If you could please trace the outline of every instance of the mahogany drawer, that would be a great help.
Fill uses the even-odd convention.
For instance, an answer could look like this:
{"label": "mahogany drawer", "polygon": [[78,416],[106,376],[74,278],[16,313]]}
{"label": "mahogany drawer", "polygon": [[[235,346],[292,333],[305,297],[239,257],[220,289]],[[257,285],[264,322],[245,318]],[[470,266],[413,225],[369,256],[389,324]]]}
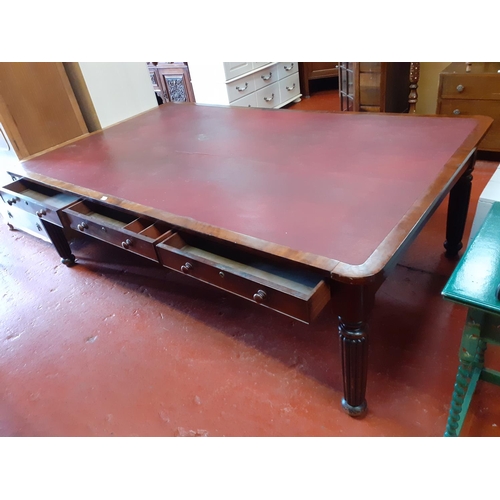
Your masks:
{"label": "mahogany drawer", "polygon": [[101,240],[152,260],[158,262],[158,258],[154,247],[155,243],[169,233],[170,228],[166,223],[145,217],[139,218],[134,214],[88,200],[83,200],[63,210],[61,216],[69,227],[97,239]]}
{"label": "mahogany drawer", "polygon": [[441,98],[447,98],[469,99],[490,100],[500,100],[500,75],[494,74],[443,74],[441,82],[442,86],[441,91]]}
{"label": "mahogany drawer", "polygon": [[59,211],[78,200],[79,196],[59,191],[27,179],[22,178],[0,188],[0,195],[3,201],[11,207],[15,207],[59,226],[63,226],[59,216]]}
{"label": "mahogany drawer", "polygon": [[452,115],[481,115],[488,116],[494,119],[492,126],[479,144],[478,148],[482,150],[493,151],[500,151],[500,101],[473,100],[451,99],[442,99],[439,104],[439,114]]}
{"label": "mahogany drawer", "polygon": [[311,322],[330,300],[330,290],[324,280],[324,276],[310,270],[292,269],[270,261],[244,250],[225,247],[218,243],[174,232],[156,245],[160,263],[164,266],[269,308],[306,323]]}

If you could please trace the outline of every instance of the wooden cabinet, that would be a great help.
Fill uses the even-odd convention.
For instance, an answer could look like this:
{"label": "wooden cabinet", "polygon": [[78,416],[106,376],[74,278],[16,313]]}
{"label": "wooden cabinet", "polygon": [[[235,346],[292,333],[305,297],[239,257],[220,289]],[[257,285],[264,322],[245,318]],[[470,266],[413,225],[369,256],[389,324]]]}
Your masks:
{"label": "wooden cabinet", "polygon": [[0,122],[3,126],[3,131],[20,160],[88,133],[87,127],[62,63],[28,62],[15,62],[13,63],[0,63]]}
{"label": "wooden cabinet", "polygon": [[410,80],[410,62],[395,63],[375,62],[340,62],[339,67],[339,94],[341,111],[391,112],[395,113],[408,112],[409,108]]}
{"label": "wooden cabinet", "polygon": [[146,64],[148,64],[152,85],[155,92],[162,102],[195,102],[195,98],[191,82],[190,72],[187,63],[183,62],[151,62]]}
{"label": "wooden cabinet", "polygon": [[246,107],[273,108],[280,108],[293,101],[300,100],[301,94],[301,89],[297,62],[225,62],[223,63],[190,63],[192,81],[197,97],[197,103]]}
{"label": "wooden cabinet", "polygon": [[300,82],[302,93],[304,97],[310,97],[309,81],[326,78],[338,77],[338,62],[300,62],[299,64]]}
{"label": "wooden cabinet", "polygon": [[435,113],[445,115],[485,115],[495,119],[490,129],[479,145],[478,150],[500,153],[500,63],[490,62],[470,63],[470,71],[466,71],[466,63],[453,63],[448,66],[440,73],[437,109]]}

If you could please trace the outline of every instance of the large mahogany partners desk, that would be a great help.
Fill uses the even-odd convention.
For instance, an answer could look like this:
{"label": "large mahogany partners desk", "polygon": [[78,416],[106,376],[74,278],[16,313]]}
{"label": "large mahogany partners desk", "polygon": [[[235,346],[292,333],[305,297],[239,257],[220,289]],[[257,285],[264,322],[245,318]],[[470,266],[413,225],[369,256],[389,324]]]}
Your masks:
{"label": "large mahogany partners desk", "polygon": [[65,265],[75,261],[64,232],[71,228],[140,255],[167,267],[309,324],[330,303],[338,317],[344,388],[343,407],[352,417],[366,412],[365,396],[368,355],[368,318],[377,290],[403,253],[451,189],[445,247],[449,256],[456,256],[460,248],[469,200],[476,147],[493,120],[486,117],[427,117],[412,115],[332,113],[221,107],[170,103],[29,160],[10,172],[14,182],[2,188],[2,198],[13,211],[25,210],[38,216]]}

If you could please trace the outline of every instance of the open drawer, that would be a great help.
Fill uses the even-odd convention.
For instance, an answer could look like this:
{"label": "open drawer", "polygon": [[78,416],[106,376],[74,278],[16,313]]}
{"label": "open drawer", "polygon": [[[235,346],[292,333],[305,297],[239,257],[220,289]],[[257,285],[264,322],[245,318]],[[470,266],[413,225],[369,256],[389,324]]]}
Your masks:
{"label": "open drawer", "polygon": [[324,276],[308,269],[293,268],[289,265],[278,263],[244,249],[232,248],[216,242],[189,234],[180,234],[174,231],[156,245],[160,263],[164,266],[202,281],[306,323],[311,322],[330,300],[330,290],[324,280]]}
{"label": "open drawer", "polygon": [[21,179],[0,188],[0,195],[3,201],[10,206],[17,208],[34,215],[60,226],[63,226],[59,216],[59,211],[65,207],[72,204],[80,198],[76,195],[66,193],[37,183],[27,179]]}
{"label": "open drawer", "polygon": [[73,229],[98,239],[123,248],[129,251],[158,262],[158,258],[154,246],[159,239],[169,234],[170,227],[164,222],[145,217],[138,218],[135,214],[89,200],[83,200],[72,205],[63,210],[61,217],[66,219],[66,224]]}

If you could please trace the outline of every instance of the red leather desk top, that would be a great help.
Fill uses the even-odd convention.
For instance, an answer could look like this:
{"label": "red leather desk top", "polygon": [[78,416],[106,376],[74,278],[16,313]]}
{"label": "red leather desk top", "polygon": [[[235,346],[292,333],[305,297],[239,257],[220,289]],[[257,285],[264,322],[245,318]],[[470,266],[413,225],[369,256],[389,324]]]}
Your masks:
{"label": "red leather desk top", "polygon": [[362,264],[418,200],[422,198],[450,158],[477,125],[474,118],[429,117],[377,114],[328,113],[203,106],[188,104],[167,104],[122,123],[23,163],[24,170],[69,183],[266,241],[350,264]]}

